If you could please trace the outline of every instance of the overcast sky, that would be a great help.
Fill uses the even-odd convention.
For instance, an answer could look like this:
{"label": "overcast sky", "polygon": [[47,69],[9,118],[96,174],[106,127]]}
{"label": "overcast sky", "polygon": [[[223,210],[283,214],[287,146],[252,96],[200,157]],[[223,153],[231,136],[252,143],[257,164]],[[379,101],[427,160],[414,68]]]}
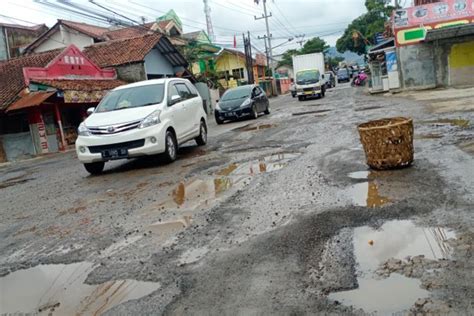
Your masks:
{"label": "overcast sky", "polygon": [[[352,20],[365,12],[364,0],[267,0],[268,11],[272,16],[269,20],[271,33],[273,37],[272,46],[276,46],[285,43],[274,50],[274,56],[290,48],[298,47],[297,38],[288,43],[288,38],[305,34],[304,40],[320,35],[333,47],[345,28]],[[264,19],[255,21],[254,16],[261,16],[263,12],[263,4],[258,5],[252,0],[209,0],[211,11],[211,16],[217,44],[232,46],[234,33],[237,39],[237,48],[242,47],[242,32],[250,31],[252,36],[252,44],[264,52],[264,42],[257,37],[265,35],[265,24]],[[184,32],[190,32],[206,28],[203,0],[93,0],[97,3],[135,20],[139,20],[143,15],[149,22],[173,8],[182,20]],[[74,13],[70,13],[38,3],[38,1],[48,1],[55,4],[56,0],[1,0],[2,7],[0,21],[8,23],[27,24],[27,22],[36,23],[45,23],[49,26],[53,25],[58,18],[84,22],[92,24],[100,24],[100,22]],[[75,4],[86,5],[97,11],[101,9],[85,0],[66,0]]]}

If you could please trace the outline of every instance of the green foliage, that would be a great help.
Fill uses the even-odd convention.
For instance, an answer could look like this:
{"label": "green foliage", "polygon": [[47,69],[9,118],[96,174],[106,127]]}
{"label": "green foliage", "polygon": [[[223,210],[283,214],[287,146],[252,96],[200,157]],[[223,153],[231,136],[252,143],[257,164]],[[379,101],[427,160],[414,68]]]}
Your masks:
{"label": "green foliage", "polygon": [[316,37],[309,40],[305,43],[300,51],[300,54],[304,54],[319,53],[323,52],[330,47],[329,46],[322,38]]}
{"label": "green foliage", "polygon": [[329,69],[333,69],[338,67],[340,62],[344,61],[344,58],[342,57],[337,56],[335,57],[327,57],[325,62],[327,66]]}
{"label": "green foliage", "polygon": [[385,23],[389,18],[394,9],[389,0],[366,0],[365,3],[368,12],[352,21],[350,25],[346,29],[342,37],[338,39],[336,46],[337,50],[341,52],[349,50],[361,54],[366,54],[367,46],[372,44],[374,36],[378,33],[384,32],[384,27]]}
{"label": "green foliage", "polygon": [[318,37],[316,37],[309,40],[305,43],[301,49],[292,49],[288,50],[284,53],[283,53],[281,61],[278,64],[278,66],[286,65],[291,66],[293,65],[292,56],[294,55],[298,55],[323,52],[330,47],[324,40]]}

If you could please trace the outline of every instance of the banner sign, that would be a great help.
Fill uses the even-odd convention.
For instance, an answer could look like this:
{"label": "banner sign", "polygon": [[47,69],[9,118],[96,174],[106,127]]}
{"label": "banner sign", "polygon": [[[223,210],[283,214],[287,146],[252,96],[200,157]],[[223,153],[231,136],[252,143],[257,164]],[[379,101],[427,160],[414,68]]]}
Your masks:
{"label": "banner sign", "polygon": [[474,23],[474,0],[444,0],[444,1],[395,10],[393,14],[393,25],[396,36],[397,45],[403,45],[414,44],[424,40],[428,30],[465,24]]}
{"label": "banner sign", "polygon": [[97,103],[101,101],[101,100],[108,92],[107,90],[95,91],[81,91],[71,90],[68,90],[64,91],[64,102],[67,103]]}
{"label": "banner sign", "polygon": [[399,70],[398,69],[397,60],[397,56],[395,51],[391,50],[393,51],[389,51],[385,52],[386,58],[386,64],[387,72],[391,72]]}

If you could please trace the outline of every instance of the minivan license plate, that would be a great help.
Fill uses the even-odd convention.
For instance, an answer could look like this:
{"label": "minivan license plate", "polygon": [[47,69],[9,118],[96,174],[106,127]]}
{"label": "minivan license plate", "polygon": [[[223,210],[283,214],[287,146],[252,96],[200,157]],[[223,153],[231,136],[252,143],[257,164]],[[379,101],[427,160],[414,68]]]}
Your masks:
{"label": "minivan license plate", "polygon": [[103,158],[112,159],[116,159],[128,157],[128,150],[124,148],[120,148],[122,149],[111,149],[102,151],[102,156]]}

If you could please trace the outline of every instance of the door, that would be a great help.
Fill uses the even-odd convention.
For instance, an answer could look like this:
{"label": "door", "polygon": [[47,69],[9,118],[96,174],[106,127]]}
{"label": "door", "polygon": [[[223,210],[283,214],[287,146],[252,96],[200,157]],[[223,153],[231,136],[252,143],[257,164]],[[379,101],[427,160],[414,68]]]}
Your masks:
{"label": "door", "polygon": [[266,98],[264,93],[260,87],[255,87],[255,91],[256,97],[258,101],[259,106],[258,111],[261,112],[266,110],[267,105]]}
{"label": "door", "polygon": [[181,100],[173,105],[171,100],[173,96],[181,96],[177,89],[174,82],[170,82],[168,89],[168,100],[167,115],[169,116],[172,125],[176,132],[178,141],[182,139],[185,135],[186,131],[186,117],[185,104],[184,104],[186,100]]}
{"label": "door", "polygon": [[196,110],[193,106],[193,102],[190,91],[184,82],[176,82],[175,86],[181,98],[182,102],[180,102],[181,108],[179,110],[184,112],[183,116],[183,120],[182,124],[184,125],[184,129],[183,138],[187,138],[192,135],[195,128],[195,122]]}
{"label": "door", "polygon": [[[196,87],[191,84],[190,82],[186,82],[187,87],[190,92],[189,99],[189,107],[192,114],[193,120],[192,122],[193,126],[193,132],[195,132],[199,133],[200,131],[200,121],[202,116],[207,114],[206,113],[206,112],[203,113],[204,107],[204,103],[203,99],[200,95]],[[209,93],[209,90],[206,91]]]}

